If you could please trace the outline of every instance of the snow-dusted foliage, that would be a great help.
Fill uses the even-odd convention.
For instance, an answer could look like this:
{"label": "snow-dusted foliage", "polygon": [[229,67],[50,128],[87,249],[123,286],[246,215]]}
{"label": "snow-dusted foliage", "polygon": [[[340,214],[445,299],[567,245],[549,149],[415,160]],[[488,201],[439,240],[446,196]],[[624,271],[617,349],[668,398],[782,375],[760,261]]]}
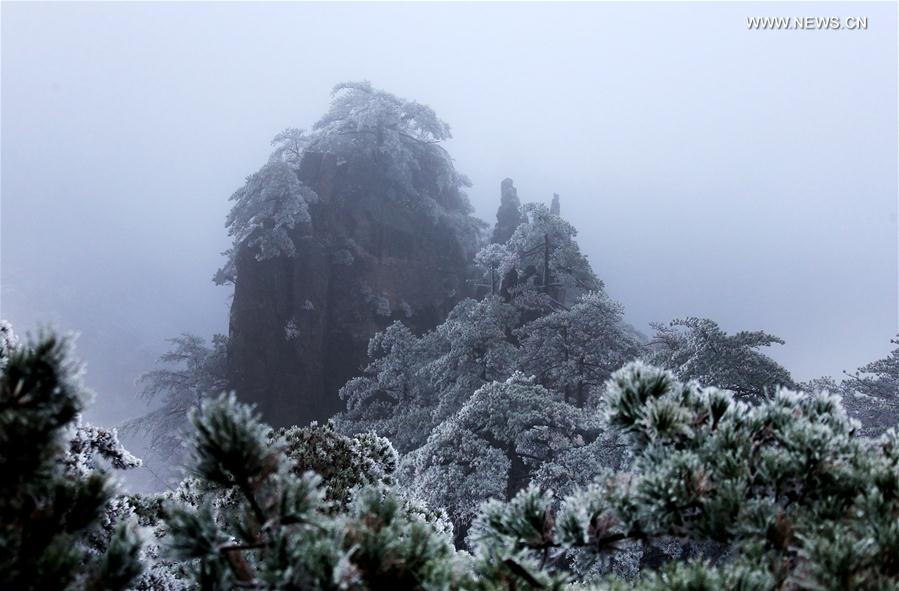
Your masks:
{"label": "snow-dusted foliage", "polygon": [[508,241],[489,245],[477,255],[476,261],[482,268],[494,292],[497,278],[501,278],[500,291],[506,300],[514,299],[517,306],[541,313],[561,309],[585,293],[602,289],[602,284],[597,278],[574,238],[577,233],[575,227],[559,216],[554,214],[542,203],[528,203],[523,208],[524,221],[518,224]]}
{"label": "snow-dusted foliage", "polygon": [[114,466],[129,467],[136,461],[118,446],[114,433],[73,425],[89,397],[81,385],[78,364],[73,361],[68,341],[47,334],[36,341],[15,347],[0,370],[0,546],[0,589],[125,589],[143,569],[140,559],[141,539],[131,524],[119,523],[104,536],[103,516],[108,514],[115,487],[103,470],[96,469],[96,457],[105,455]]}
{"label": "snow-dusted foliage", "polygon": [[557,503],[551,495],[530,487],[507,503],[490,501],[476,521],[471,535],[485,572],[504,573],[506,578],[546,587],[571,581],[564,558],[571,549],[580,548],[598,557],[616,555],[627,540],[646,541],[675,536],[706,548],[706,557],[715,558],[715,567],[701,560],[671,565],[658,572],[646,572],[632,584],[613,580],[595,581],[599,589],[893,589],[899,569],[899,459],[896,430],[876,441],[853,437],[857,425],[842,409],[837,398],[826,394],[804,395],[782,390],[755,407],[736,401],[731,392],[678,383],[672,374],[637,363],[618,371],[605,392],[609,422],[628,433],[637,456],[632,470],[611,475]]}
{"label": "snow-dusted foliage", "polygon": [[849,375],[849,386],[856,391],[870,397],[896,401],[899,396],[899,334],[895,339],[891,339],[891,343],[897,345],[885,358],[874,361],[861,367],[855,372]]}
{"label": "snow-dusted foliage", "polygon": [[[190,467],[195,476],[162,494],[115,496],[103,466],[129,467],[135,461],[118,446],[113,433],[74,424],[85,397],[65,344],[51,336],[15,350],[0,373],[0,556],[0,587],[12,589],[90,589],[176,591],[188,589],[463,589],[482,590],[587,588],[602,591],[845,589],[896,589],[899,572],[899,433],[894,428],[878,439],[857,438],[858,423],[850,418],[834,394],[800,394],[782,388],[754,406],[735,398],[734,392],[678,381],[672,373],[635,361],[616,372],[606,384],[599,408],[578,408],[522,373],[484,385],[431,434],[426,444],[399,461],[388,440],[370,433],[352,437],[340,435],[329,425],[273,431],[231,395],[205,399],[191,412]],[[466,536],[471,552],[456,550],[464,529],[473,519]],[[874,363],[871,374],[886,373],[892,365]],[[428,500],[450,508],[447,515]]]}
{"label": "snow-dusted foliage", "polygon": [[466,213],[471,211],[470,204],[461,189],[470,185],[470,180],[456,172],[449,154],[438,144],[452,137],[449,125],[437,117],[431,107],[373,88],[368,81],[337,84],[333,90],[331,109],[314,125],[314,136],[308,149],[342,155],[352,153],[357,157],[361,154],[382,166],[394,186],[397,198],[410,205],[432,210],[436,216],[438,208]]}
{"label": "snow-dusted foliage", "polygon": [[428,106],[373,88],[368,81],[342,83],[333,88],[330,110],[308,131],[296,128],[288,128],[276,135],[272,142],[274,149],[268,162],[257,172],[247,178],[246,184],[232,195],[233,207],[226,221],[234,245],[226,252],[227,262],[213,277],[217,284],[235,281],[237,252],[242,248],[252,248],[258,261],[280,256],[294,256],[296,251],[294,240],[297,225],[310,222],[309,205],[319,200],[315,191],[300,181],[298,174],[304,155],[309,152],[334,154],[343,161],[364,162],[380,171],[386,179],[386,194],[412,210],[423,212],[433,221],[444,220],[464,237],[464,244],[478,244],[481,228],[477,220],[467,215],[473,210],[463,190],[471,181],[455,170],[451,157],[439,144],[451,136],[449,127]]}
{"label": "snow-dusted foliage", "polygon": [[448,421],[437,426],[423,446],[404,456],[400,468],[400,480],[403,489],[426,504],[446,510],[453,524],[453,529],[462,536],[472,519],[476,516],[480,503],[492,498],[505,498],[511,464],[509,457],[500,448],[492,446],[485,440],[456,421]]}
{"label": "snow-dusted foliage", "polygon": [[509,254],[504,244],[491,243],[480,250],[476,255],[474,261],[477,266],[484,272],[484,278],[490,294],[494,295],[498,293],[502,276],[500,270],[507,262]]}
{"label": "snow-dusted foliage", "polygon": [[321,425],[313,424],[306,428],[295,427],[272,430],[267,436],[272,447],[281,447],[293,471],[298,477],[311,470],[323,478],[326,499],[344,507],[352,500],[354,491],[365,486],[391,485],[399,460],[398,455],[389,440],[372,433],[362,433],[350,437],[338,434],[331,423]]}
{"label": "snow-dusted foliage", "polygon": [[417,337],[402,323],[396,321],[384,331],[376,334],[370,341],[368,351],[371,362],[361,377],[351,379],[340,391],[340,395],[346,402],[348,410],[337,418],[337,423],[345,432],[363,432],[371,430],[389,438],[399,451],[406,452],[422,444],[426,439],[433,425],[431,416],[438,400],[430,384],[429,375],[425,367],[440,351],[439,339],[433,334]]}
{"label": "snow-dusted foliage", "polygon": [[293,128],[288,128],[274,136],[271,144],[275,148],[270,157],[270,162],[282,162],[288,165],[293,169],[297,169],[300,165],[304,151],[308,146],[311,139],[303,129]]}
{"label": "snow-dusted foliage", "polygon": [[656,332],[652,340],[650,354],[646,357],[649,363],[670,370],[681,380],[696,380],[701,383],[729,390],[748,400],[760,400],[780,386],[793,387],[794,383],[788,371],[778,363],[757,349],[783,343],[779,338],[761,331],[742,331],[729,335],[711,320],[700,318],[677,319],[667,325],[653,324]]}
{"label": "snow-dusted foliage", "polygon": [[254,249],[256,259],[260,261],[283,255],[289,257],[295,255],[295,247],[291,234],[297,224],[310,222],[308,204],[317,202],[317,196],[313,190],[301,183],[294,169],[287,163],[275,160],[265,165],[257,172],[248,177],[245,185],[236,191],[230,199],[235,202],[226,220],[229,235],[233,237],[234,246],[226,253],[229,259],[225,266],[217,272],[214,280],[220,284],[234,280],[234,258],[238,245]]}
{"label": "snow-dusted foliage", "polygon": [[435,426],[458,411],[475,390],[493,380],[503,380],[513,372],[516,348],[508,339],[515,325],[515,309],[494,297],[479,301],[465,300],[456,306],[445,322],[428,334],[418,337],[398,321],[385,331],[374,336],[369,344],[369,354],[372,360],[362,376],[347,383],[339,394],[347,403],[347,411],[337,419],[342,430],[350,432],[372,429],[390,438],[401,452],[407,452],[423,444]]}
{"label": "snow-dusted foliage", "polygon": [[[885,357],[862,366],[852,373],[847,372],[843,381],[839,383],[829,377],[815,379],[801,385],[802,389],[807,392],[826,391],[840,394],[844,404],[852,416],[862,422],[861,433],[867,436],[878,436],[899,423],[899,346]],[[899,337],[890,340],[892,344],[899,345]]]}
{"label": "snow-dusted foliage", "polygon": [[[299,474],[297,461],[324,450],[302,433],[283,433],[293,439],[292,445],[276,435],[273,443],[268,428],[257,420],[250,408],[236,403],[232,396],[206,400],[191,417],[197,433],[192,441],[193,468],[202,483],[221,501],[191,505],[170,505],[165,520],[169,553],[187,567],[192,579],[215,589],[250,588],[299,589],[372,589],[392,587],[427,588],[443,586],[452,579],[461,562],[453,550],[443,517],[384,488],[369,486],[360,488],[337,514],[327,500],[320,476],[310,472]],[[361,444],[369,447],[374,440]]]}
{"label": "snow-dusted foliage", "polygon": [[159,358],[161,366],[140,376],[137,381],[142,387],[142,395],[147,402],[158,406],[147,414],[129,421],[122,426],[124,433],[143,433],[149,436],[149,450],[172,466],[178,464],[182,455],[182,443],[184,431],[188,426],[187,416],[190,410],[196,407],[204,397],[218,394],[228,389],[226,362],[227,354],[227,338],[222,335],[214,335],[210,347],[202,337],[186,333],[168,340],[173,347]]}
{"label": "snow-dusted foliage", "polygon": [[553,461],[559,454],[584,445],[596,436],[600,425],[584,411],[557,399],[546,389],[520,374],[516,373],[504,382],[492,382],[478,389],[455,415],[435,429],[426,444],[406,457],[403,468],[403,481],[416,496],[423,499],[430,505],[447,508],[459,532],[465,530],[480,503],[491,498],[508,498],[528,483],[533,474],[545,464]]}
{"label": "snow-dusted foliage", "polygon": [[[460,536],[464,535],[479,501],[494,498],[508,499],[532,480],[566,491],[587,482],[603,468],[621,466],[628,458],[619,439],[601,427],[589,396],[619,367],[640,355],[640,344],[622,320],[622,308],[605,294],[573,239],[574,229],[542,207],[527,208],[532,215],[515,228],[508,244],[492,244],[481,251],[476,261],[503,278],[505,293],[494,292],[480,300],[462,300],[443,323],[427,334],[416,336],[399,322],[373,337],[369,349],[371,361],[362,376],[352,380],[340,391],[349,409],[337,418],[338,427],[346,433],[373,430],[391,439],[403,456],[399,478],[404,487],[431,505],[447,508]],[[530,243],[539,246],[539,257],[560,280],[545,291],[539,281],[517,281],[518,273],[531,267]],[[570,295],[591,285],[596,288],[571,299],[570,308],[555,298],[565,284]],[[509,288],[509,275],[517,277]]]}
{"label": "snow-dusted foliage", "polygon": [[541,383],[563,395],[564,399],[580,406],[586,405],[592,389],[602,385],[616,369],[639,356],[641,349],[640,344],[623,322],[623,307],[601,291],[586,293],[569,309],[556,312],[534,320],[517,331],[520,341],[520,368],[526,373],[536,375]]}
{"label": "snow-dusted foliage", "polygon": [[119,441],[116,429],[108,429],[82,423],[78,418],[73,434],[69,440],[64,462],[69,473],[78,477],[84,477],[93,472],[106,469],[108,467],[119,470],[125,470],[139,467],[142,463],[140,459],[134,456],[123,447]]}
{"label": "snow-dusted foliage", "polygon": [[451,135],[449,126],[437,117],[431,108],[416,102],[403,99],[384,91],[374,89],[368,81],[339,83],[332,91],[333,100],[329,112],[315,124],[315,130],[325,135],[347,133],[384,134],[383,140],[388,141],[388,135],[395,134],[418,142],[433,143],[449,139]]}
{"label": "snow-dusted foliage", "polygon": [[18,349],[20,345],[20,341],[11,324],[7,320],[0,319],[0,370],[4,367],[7,361],[14,351]]}
{"label": "snow-dusted foliage", "polygon": [[514,372],[517,349],[509,336],[519,322],[519,313],[513,306],[506,304],[495,296],[480,301],[464,300],[453,309],[445,322],[438,326],[435,332],[443,345],[441,353],[428,364],[427,371],[440,395],[435,412],[435,420],[439,422],[451,416],[460,409],[478,388],[493,381],[504,380]]}

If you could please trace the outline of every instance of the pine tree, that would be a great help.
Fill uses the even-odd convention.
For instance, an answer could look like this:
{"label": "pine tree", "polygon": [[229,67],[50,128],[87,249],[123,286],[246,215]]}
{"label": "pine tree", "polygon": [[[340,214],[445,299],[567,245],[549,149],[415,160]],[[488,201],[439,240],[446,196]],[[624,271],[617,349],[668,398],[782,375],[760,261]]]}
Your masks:
{"label": "pine tree", "polygon": [[478,255],[476,261],[492,276],[501,277],[500,295],[508,302],[513,303],[520,308],[529,310],[531,319],[565,307],[587,292],[602,290],[603,286],[592,270],[586,258],[581,252],[575,238],[577,231],[569,222],[554,214],[542,203],[528,203],[522,209],[523,221],[517,225],[506,243],[487,246],[489,250]]}
{"label": "pine tree", "polygon": [[438,426],[424,446],[404,457],[401,481],[416,496],[432,506],[448,509],[461,540],[480,503],[491,498],[509,499],[529,482],[536,472],[567,451],[583,446],[596,438],[600,430],[598,423],[587,413],[559,399],[532,379],[517,373],[503,382],[492,382],[478,389],[455,416]]}
{"label": "pine tree", "polygon": [[826,394],[802,395],[784,389],[755,407],[735,400],[731,392],[679,382],[669,373],[636,362],[615,373],[605,393],[608,423],[628,434],[637,455],[632,469],[624,473],[610,473],[591,486],[557,502],[550,493],[528,487],[509,502],[490,501],[476,521],[471,535],[485,567],[523,585],[571,579],[563,559],[576,549],[600,557],[614,553],[627,540],[645,541],[673,536],[706,546],[706,558],[716,558],[715,567],[702,560],[647,573],[631,585],[606,580],[597,588],[688,589],[738,588],[743,589],[896,589],[899,574],[899,432],[894,429],[876,441],[854,437],[858,424],[849,418],[835,396]]}
{"label": "pine tree", "polygon": [[[147,403],[158,403],[159,407],[144,415],[128,421],[122,425],[124,434],[143,434],[149,437],[148,450],[154,457],[162,459],[168,467],[179,466],[183,460],[183,439],[189,426],[188,414],[205,396],[214,396],[228,390],[227,369],[227,338],[223,335],[215,335],[210,346],[200,337],[186,333],[168,340],[172,347],[158,359],[160,366],[141,375],[137,381],[142,387],[141,395]],[[180,474],[170,467],[163,475],[174,485],[180,479]]]}
{"label": "pine tree", "polygon": [[[845,379],[840,383],[827,376],[802,384],[802,389],[811,392],[823,390],[840,394],[849,414],[862,422],[861,434],[868,436],[879,436],[899,422],[899,346],[883,358],[869,363],[851,373],[845,372]],[[892,344],[899,345],[898,336],[890,340]]]}
{"label": "pine tree", "polygon": [[586,405],[593,389],[602,386],[615,370],[639,356],[641,347],[634,334],[623,322],[623,307],[601,291],[585,294],[569,309],[564,309],[534,320],[516,331],[520,344],[519,370],[533,375],[546,387],[563,395],[565,400],[581,407]]}
{"label": "pine tree", "polygon": [[192,468],[204,487],[217,491],[219,502],[196,507],[172,506],[168,516],[169,547],[174,556],[191,564],[194,580],[204,589],[260,588],[273,589],[306,589],[453,588],[458,569],[455,553],[446,534],[430,522],[426,514],[387,490],[376,487],[360,487],[344,511],[336,515],[332,513],[319,477],[310,471],[299,476],[285,449],[290,444],[276,435],[274,440],[249,407],[236,402],[233,396],[204,400],[190,417],[197,431],[192,440]]}
{"label": "pine tree", "polygon": [[[136,461],[119,447],[115,433],[76,423],[86,399],[65,341],[51,336],[9,351],[0,379],[0,454],[4,477],[0,482],[0,587],[12,589],[134,589],[140,591],[199,589],[471,589],[488,590],[589,588],[599,590],[723,589],[896,589],[899,578],[899,431],[892,429],[877,439],[861,438],[836,395],[779,390],[754,406],[737,399],[732,391],[678,381],[673,374],[635,361],[615,373],[606,384],[599,408],[577,408],[522,374],[481,387],[450,420],[440,423],[424,447],[408,455],[419,477],[408,483],[389,442],[373,434],[345,437],[328,425],[273,431],[231,395],[204,399],[191,413],[191,465],[194,475],[174,490],[158,495],[113,497],[103,464],[125,469]],[[635,570],[649,546],[674,541],[687,542],[690,558]],[[456,551],[447,515],[409,496],[427,497],[474,522],[466,538],[472,552]],[[611,441],[594,438],[597,430],[630,447],[633,461],[592,461]],[[564,488],[575,476],[555,478],[562,464],[592,480]],[[137,520],[153,538],[144,548],[129,520]],[[140,578],[142,558],[153,562]]]}
{"label": "pine tree", "polygon": [[72,359],[68,340],[47,334],[34,342],[5,351],[6,361],[0,377],[0,551],[0,587],[7,589],[125,589],[142,570],[140,555],[141,541],[130,524],[119,523],[102,544],[102,552],[98,552],[94,540],[102,526],[101,521],[114,493],[114,487],[106,473],[96,465],[97,454],[124,468],[136,463],[132,457],[120,453],[114,433],[86,427],[75,428],[79,413],[83,410],[88,395],[80,383],[78,366]]}
{"label": "pine tree", "polygon": [[695,380],[703,384],[729,390],[746,400],[758,401],[773,393],[778,387],[796,387],[789,372],[781,365],[757,349],[783,343],[782,339],[761,331],[741,331],[729,336],[712,320],[692,317],[672,321],[668,325],[654,324],[655,334],[650,344],[650,353],[645,357],[648,363],[672,371],[676,377],[684,381]]}

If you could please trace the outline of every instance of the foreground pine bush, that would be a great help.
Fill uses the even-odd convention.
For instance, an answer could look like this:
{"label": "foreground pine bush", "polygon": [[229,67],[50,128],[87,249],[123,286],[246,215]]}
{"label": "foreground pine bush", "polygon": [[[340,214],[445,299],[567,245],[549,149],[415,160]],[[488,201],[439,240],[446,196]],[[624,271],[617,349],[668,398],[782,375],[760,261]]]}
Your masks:
{"label": "foreground pine bush", "polygon": [[116,435],[98,429],[77,427],[77,419],[86,401],[86,395],[79,381],[78,370],[69,353],[67,340],[46,335],[34,344],[1,347],[2,373],[0,377],[0,588],[14,590],[41,589],[81,589],[114,590],[127,588],[142,569],[139,557],[141,542],[134,528],[124,522],[104,533],[103,519],[114,493],[110,478],[101,470],[91,469],[93,455],[106,456],[120,467],[128,467],[135,461],[129,455],[118,453]]}
{"label": "foreground pine bush", "polygon": [[849,419],[837,398],[824,394],[800,395],[782,389],[771,399],[753,407],[736,401],[729,392],[676,382],[670,374],[635,362],[614,374],[605,394],[608,423],[628,433],[637,455],[631,472],[606,474],[596,484],[556,503],[550,494],[529,487],[508,503],[490,502],[483,509],[471,537],[496,569],[500,558],[508,576],[515,575],[537,586],[556,578],[570,582],[564,558],[576,550],[601,558],[615,552],[628,540],[647,542],[673,538],[694,547],[700,560],[646,574],[634,584],[640,589],[899,589],[899,437],[895,428],[874,442],[853,436],[859,424]]}
{"label": "foreground pine bush", "polygon": [[441,532],[429,515],[384,487],[364,486],[358,489],[345,510],[335,514],[319,476],[311,472],[297,475],[284,439],[271,440],[268,428],[253,415],[250,407],[237,403],[231,395],[204,401],[190,419],[197,430],[192,440],[194,472],[205,485],[219,489],[222,501],[211,507],[173,507],[168,518],[170,548],[180,560],[193,562],[195,580],[204,588],[353,589],[454,587],[464,573],[447,532]]}

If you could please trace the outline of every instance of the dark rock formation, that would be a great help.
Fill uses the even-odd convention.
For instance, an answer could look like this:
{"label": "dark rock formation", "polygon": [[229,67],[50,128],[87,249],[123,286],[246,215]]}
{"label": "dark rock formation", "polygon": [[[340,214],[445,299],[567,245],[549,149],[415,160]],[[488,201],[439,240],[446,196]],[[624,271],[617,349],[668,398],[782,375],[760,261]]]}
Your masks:
{"label": "dark rock formation", "polygon": [[417,190],[427,195],[428,208],[410,204],[410,190],[401,191],[389,176],[389,167],[367,154],[305,152],[297,173],[301,181],[316,191],[320,200],[309,205],[312,221],[291,232],[297,255],[257,261],[251,249],[243,248],[236,251],[236,280],[230,320],[229,364],[232,384],[242,399],[256,403],[267,422],[279,426],[326,419],[343,407],[336,391],[367,364],[367,344],[372,334],[399,319],[419,333],[441,322],[452,306],[468,293],[468,273],[477,240],[472,238],[477,222],[455,204],[465,201],[463,193],[428,182],[426,169],[416,178]]}
{"label": "dark rock formation", "polygon": [[500,205],[497,211],[497,221],[493,231],[492,239],[492,243],[505,244],[519,225],[527,220],[521,210],[521,204],[515,187],[512,179],[506,178],[501,183],[501,200]]}

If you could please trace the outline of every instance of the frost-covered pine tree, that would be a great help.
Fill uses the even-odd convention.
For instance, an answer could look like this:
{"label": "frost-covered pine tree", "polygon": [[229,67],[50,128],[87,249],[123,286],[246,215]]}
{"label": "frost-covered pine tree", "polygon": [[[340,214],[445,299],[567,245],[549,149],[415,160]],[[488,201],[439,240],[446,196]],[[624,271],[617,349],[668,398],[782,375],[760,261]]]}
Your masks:
{"label": "frost-covered pine tree", "polygon": [[641,351],[641,346],[632,330],[623,323],[623,307],[608,297],[604,292],[598,291],[582,295],[573,306],[536,319],[516,331],[520,344],[518,368],[524,372],[535,376],[541,384],[563,395],[565,400],[581,407],[586,405],[592,389],[603,385],[612,373],[628,362],[637,358]]}
{"label": "frost-covered pine tree", "polygon": [[254,249],[256,259],[260,261],[280,256],[293,257],[296,251],[292,233],[298,225],[311,221],[308,205],[317,201],[316,193],[300,181],[294,169],[284,161],[272,160],[247,178],[245,185],[236,191],[230,198],[234,203],[226,221],[229,234],[233,239],[234,246],[225,253],[228,259],[224,267],[215,274],[214,281],[219,284],[234,282],[236,264],[234,258],[239,247]]}
{"label": "frost-covered pine tree", "polygon": [[[357,488],[348,504],[336,514],[326,498],[320,477],[312,472],[299,473],[297,460],[307,457],[303,434],[289,442],[298,433],[272,433],[247,406],[237,403],[232,396],[204,400],[191,417],[197,431],[191,442],[193,468],[201,487],[213,492],[215,501],[194,506],[171,504],[166,515],[168,551],[186,566],[197,587],[209,589],[257,588],[278,589],[322,589],[447,588],[460,569],[448,534],[439,524],[439,516],[406,501],[389,490],[374,485]],[[325,458],[315,460],[324,467]]]}
{"label": "frost-covered pine tree", "polygon": [[144,568],[140,559],[141,541],[132,523],[112,524],[108,531],[103,531],[115,488],[99,460],[108,462],[117,468],[130,468],[138,462],[119,446],[114,432],[76,424],[88,397],[80,381],[80,369],[73,359],[68,341],[49,334],[5,352],[5,364],[0,371],[0,563],[0,587],[7,589],[76,589],[103,590],[126,589]]}
{"label": "frost-covered pine tree", "polygon": [[599,560],[622,551],[623,542],[645,542],[674,537],[694,543],[703,550],[697,560],[646,572],[632,583],[611,579],[593,581],[596,589],[896,589],[899,572],[899,434],[895,429],[876,441],[854,437],[858,424],[849,418],[835,395],[799,394],[782,389],[754,407],[738,401],[731,392],[679,382],[670,373],[635,362],[616,373],[605,392],[608,423],[628,435],[637,457],[629,471],[606,474],[593,485],[560,500],[532,486],[508,502],[492,501],[485,505],[471,532],[481,571],[514,585],[548,588],[572,582],[571,551],[586,552]]}
{"label": "frost-covered pine tree", "polygon": [[306,134],[305,130],[297,128],[288,128],[275,135],[271,143],[275,149],[270,156],[270,161],[287,163],[292,169],[299,169],[304,151],[307,149],[312,138]]}
{"label": "frost-covered pine tree", "polygon": [[4,368],[9,357],[20,347],[20,341],[11,324],[7,320],[0,319],[0,369]]}
{"label": "frost-covered pine tree", "polygon": [[899,422],[899,335],[890,342],[898,346],[885,357],[867,364],[850,373],[846,372],[845,379],[839,384],[829,377],[821,378],[802,385],[806,391],[824,390],[840,393],[850,414],[862,422],[862,434],[870,436],[878,436]]}
{"label": "frost-covered pine tree", "polygon": [[[449,420],[439,423],[424,447],[407,455],[397,471],[397,454],[386,440],[371,433],[348,438],[327,425],[273,431],[230,395],[204,399],[191,414],[192,477],[163,494],[114,496],[105,467],[128,468],[136,461],[117,444],[114,432],[77,424],[85,394],[65,342],[51,336],[13,350],[0,374],[0,548],[0,585],[5,589],[133,589],[137,591],[255,588],[278,589],[564,589],[574,587],[608,591],[842,589],[895,589],[899,574],[899,433],[895,428],[876,439],[857,437],[858,423],[848,417],[837,396],[824,393],[796,393],[782,389],[753,406],[737,399],[734,392],[678,381],[672,373],[636,362],[616,371],[606,385],[600,409],[579,409],[521,373],[483,386]],[[693,554],[636,572],[644,548],[673,540],[686,544]],[[447,515],[410,494],[449,507],[459,538],[471,518],[470,553],[456,550]],[[591,439],[599,432],[628,446],[633,461],[595,460],[610,440]],[[888,381],[891,363],[865,365]],[[146,529],[143,550],[133,522]]]}
{"label": "frost-covered pine tree", "polygon": [[314,424],[307,427],[294,427],[271,430],[268,434],[268,440],[273,447],[281,446],[293,473],[299,477],[308,472],[314,472],[322,478],[325,499],[339,508],[346,508],[358,490],[367,486],[384,486],[393,484],[399,460],[399,456],[389,440],[371,431],[350,436],[345,436],[338,433],[331,421],[322,425]]}
{"label": "frost-covered pine tree", "polygon": [[494,381],[504,380],[515,371],[517,349],[511,338],[513,330],[520,322],[517,310],[496,297],[489,297],[480,301],[468,300],[459,303],[451,312],[446,321],[434,329],[444,344],[442,354],[433,359],[426,368],[432,383],[440,394],[434,420],[440,422],[457,412],[479,387]]}
{"label": "frost-covered pine tree", "polygon": [[341,390],[340,395],[347,403],[347,411],[338,417],[337,422],[342,431],[351,433],[372,429],[389,438],[402,453],[422,446],[435,426],[458,411],[478,388],[494,380],[503,380],[513,373],[517,349],[509,340],[517,323],[517,315],[514,308],[493,296],[481,301],[463,300],[450,313],[447,319],[433,331],[418,338],[399,322],[371,338],[369,351],[372,360],[361,376],[350,381]]}
{"label": "frost-covered pine tree", "polygon": [[429,505],[447,508],[461,536],[481,503],[491,498],[509,499],[529,482],[535,472],[564,452],[579,447],[596,438],[600,428],[589,413],[563,401],[531,379],[517,373],[502,382],[491,382],[478,389],[453,417],[439,425],[422,447],[406,456],[403,461],[403,484]]}
{"label": "frost-covered pine tree", "polygon": [[500,250],[493,246],[489,256],[483,254],[478,261],[482,264],[490,260],[490,270],[502,277],[501,293],[507,301],[513,301],[517,307],[530,310],[532,315],[542,314],[565,307],[583,293],[602,289],[602,284],[597,278],[574,238],[577,232],[572,225],[557,215],[552,214],[544,204],[530,203],[523,207],[525,222],[519,224]]}
{"label": "frost-covered pine tree", "polygon": [[[573,239],[574,231],[567,223],[535,205],[533,218],[515,229],[508,244],[490,244],[475,259],[496,276],[518,275],[520,264],[527,256],[516,258],[509,246],[538,241],[550,270],[562,279],[552,286],[570,285],[569,295],[590,284],[597,287],[565,307],[537,282],[526,280],[503,293],[460,302],[441,325],[420,338],[398,323],[371,339],[371,361],[362,376],[351,381],[340,391],[349,408],[336,420],[342,432],[351,433],[372,429],[391,439],[404,456],[402,474],[406,485],[429,502],[448,509],[462,532],[473,516],[477,501],[496,495],[506,499],[534,478],[546,486],[567,489],[590,480],[584,471],[622,465],[627,454],[617,437],[591,424],[575,445],[552,446],[525,460],[513,449],[529,453],[509,442],[499,444],[460,419],[491,411],[484,397],[501,399],[506,389],[532,392],[531,402],[577,414],[587,405],[591,390],[602,384],[614,370],[641,353],[634,331],[623,323],[621,307],[608,298]],[[555,247],[544,250],[549,235]],[[511,413],[501,419],[517,424]],[[518,372],[523,372],[514,383],[507,382]],[[505,412],[514,413],[514,403]],[[577,277],[590,279],[578,284]],[[553,431],[547,423],[545,434]]]}
{"label": "frost-covered pine tree", "polygon": [[[201,337],[186,333],[168,340],[173,347],[159,358],[160,367],[143,374],[137,379],[142,388],[141,395],[150,404],[155,404],[159,406],[146,414],[126,422],[122,427],[125,433],[140,433],[148,436],[148,450],[171,466],[179,465],[183,457],[183,437],[189,425],[188,414],[205,396],[213,396],[228,390],[227,369],[227,337],[215,334],[210,345]],[[169,474],[174,483],[181,479],[179,475]]]}
{"label": "frost-covered pine tree", "polygon": [[[434,432],[448,444],[433,447],[433,465],[460,467],[443,475],[435,470],[422,488],[449,495],[466,491],[492,499],[468,513],[476,516],[468,537],[473,553],[455,551],[448,530],[433,512],[388,489],[361,485],[345,506],[328,505],[315,475],[301,473],[281,439],[256,420],[250,409],[227,397],[205,401],[194,416],[196,486],[214,496],[183,504],[193,493],[170,496],[165,541],[194,586],[209,588],[333,589],[560,589],[580,587],[606,591],[835,589],[894,589],[899,569],[899,441],[895,430],[876,441],[854,437],[857,424],[849,419],[835,396],[798,394],[783,390],[754,407],[736,400],[732,392],[678,382],[671,373],[634,362],[616,373],[605,388],[602,424],[623,434],[635,457],[627,467],[596,473],[596,481],[560,497],[548,489],[530,485],[502,501],[508,480],[494,477],[498,468],[512,468],[504,441],[534,457],[549,449],[576,444],[580,410],[555,400],[549,392],[521,377],[483,388],[466,410]],[[688,542],[697,551],[692,559],[634,571],[644,545],[674,538]],[[460,457],[471,458],[471,465],[462,467]]]}
{"label": "frost-covered pine tree", "polygon": [[761,331],[740,331],[730,336],[712,320],[692,317],[673,321],[668,324],[654,324],[655,334],[650,343],[650,351],[646,358],[647,363],[670,370],[680,380],[696,380],[701,383],[729,390],[745,399],[757,401],[774,392],[780,386],[791,387],[795,385],[788,371],[778,363],[757,349],[783,343],[782,339]]}
{"label": "frost-covered pine tree", "polygon": [[352,379],[340,389],[340,395],[346,402],[348,409],[335,420],[343,432],[360,432],[373,431],[389,438],[400,451],[406,452],[422,444],[426,439],[433,425],[433,412],[438,402],[436,392],[431,386],[430,374],[426,367],[440,354],[442,347],[440,336],[432,333],[417,338],[402,322],[395,322],[384,331],[373,336],[369,344],[368,353],[371,360],[361,376]]}
{"label": "frost-covered pine tree", "polygon": [[849,376],[852,387],[868,396],[886,399],[894,399],[899,397],[899,334],[889,342],[898,346],[884,358],[865,365]]}

